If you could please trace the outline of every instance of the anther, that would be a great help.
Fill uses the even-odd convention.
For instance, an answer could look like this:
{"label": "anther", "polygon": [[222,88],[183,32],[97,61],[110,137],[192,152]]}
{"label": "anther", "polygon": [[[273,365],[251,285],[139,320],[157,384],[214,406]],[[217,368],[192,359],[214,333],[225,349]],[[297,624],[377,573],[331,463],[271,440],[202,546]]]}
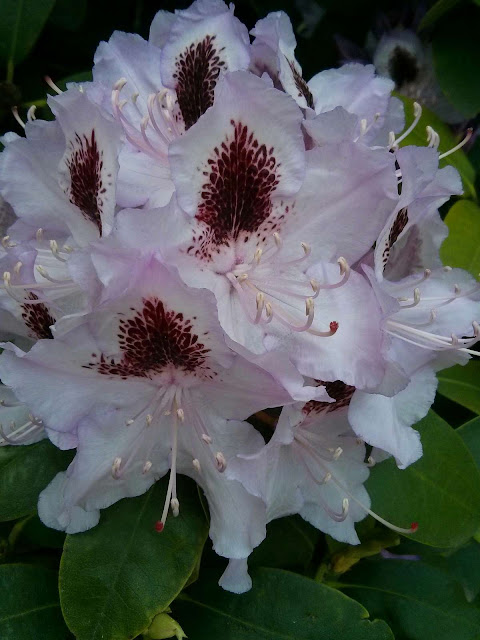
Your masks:
{"label": "anther", "polygon": [[147,427],[150,427],[153,421],[153,416],[151,414],[147,414],[145,421]]}
{"label": "anther", "polygon": [[170,502],[171,510],[172,508],[172,513],[174,517],[178,517],[179,513],[179,509],[180,505],[178,499],[176,498],[172,498],[172,499]]}
{"label": "anther", "polygon": [[255,251],[254,258],[255,261],[258,265],[260,262],[263,251],[261,248],[259,248]]}
{"label": "anther", "polygon": [[258,324],[260,322],[261,316],[262,315],[265,304],[265,297],[263,293],[259,291],[256,295],[256,309],[257,307],[256,315],[254,320],[254,324]]}
{"label": "anther", "polygon": [[134,419],[127,419],[125,422],[126,426],[128,426],[132,425],[135,421]]}
{"label": "anther", "polygon": [[184,410],[182,408],[178,408],[176,412],[176,414],[178,418],[181,422],[184,422],[185,418]]}
{"label": "anther", "polygon": [[199,460],[195,458],[195,459],[192,460],[192,465],[195,470],[199,473],[201,472],[201,466]]}
{"label": "anther", "polygon": [[31,105],[27,112],[27,118],[29,122],[36,120],[36,118],[35,113],[37,108],[36,105]]}
{"label": "anther", "polygon": [[117,479],[119,478],[119,474],[120,468],[122,462],[122,458],[120,457],[116,457],[113,462],[112,464],[111,471],[113,478]]}
{"label": "anther", "polygon": [[43,240],[43,229],[41,228],[39,228],[36,233],[36,239],[38,243],[41,243]]}
{"label": "anther", "polygon": [[340,446],[338,447],[337,447],[333,454],[333,458],[335,461],[339,459],[343,452],[343,450]]}
{"label": "anther", "polygon": [[273,234],[274,240],[276,244],[277,247],[280,248],[282,247],[283,243],[279,233],[278,232],[274,232]]}
{"label": "anther", "polygon": [[344,498],[342,502],[342,514],[345,518],[347,516],[349,509],[349,502],[348,498]]}
{"label": "anther", "polygon": [[461,289],[459,285],[455,283],[454,288],[455,295],[459,295],[461,293]]}
{"label": "anther", "polygon": [[212,438],[206,434],[204,432],[201,437],[203,441],[207,444],[211,444],[212,442]]}
{"label": "anther", "polygon": [[311,252],[311,248],[310,245],[304,242],[301,242],[301,245],[303,250],[305,254],[305,256],[309,256]]}
{"label": "anther", "polygon": [[227,464],[224,454],[221,452],[217,452],[215,455],[215,460],[217,468],[219,472],[224,472],[226,468]]}
{"label": "anther", "polygon": [[114,90],[117,91],[121,91],[123,88],[127,83],[127,79],[124,77],[121,78],[115,82],[114,86]]}
{"label": "anther", "polygon": [[373,457],[371,456],[370,455],[367,459],[367,465],[368,467],[372,467],[375,466],[376,463]]}
{"label": "anther", "polygon": [[7,235],[3,237],[1,241],[2,246],[6,249],[12,248],[16,246],[17,246],[17,244],[12,242],[10,242],[10,237],[11,236]]}
{"label": "anther", "polygon": [[51,239],[49,243],[49,244],[51,251],[55,258],[62,262],[66,262],[66,259],[62,258],[59,254],[59,249],[58,244],[55,239]]}
{"label": "anther", "polygon": [[244,273],[237,277],[238,282],[242,283],[248,279],[248,274],[246,273]]}
{"label": "anther", "polygon": [[152,462],[150,461],[146,461],[144,465],[143,464],[142,474],[146,474],[150,470],[152,466]]}
{"label": "anther", "polygon": [[21,269],[23,265],[24,264],[20,261],[18,261],[15,265],[13,270],[15,274],[19,274]]}
{"label": "anther", "polygon": [[443,267],[443,271],[446,273],[448,273],[452,271],[452,267],[447,265]]}
{"label": "anther", "polygon": [[331,480],[332,476],[333,475],[329,472],[327,472],[323,479],[322,478],[321,484],[325,484],[329,482]]}

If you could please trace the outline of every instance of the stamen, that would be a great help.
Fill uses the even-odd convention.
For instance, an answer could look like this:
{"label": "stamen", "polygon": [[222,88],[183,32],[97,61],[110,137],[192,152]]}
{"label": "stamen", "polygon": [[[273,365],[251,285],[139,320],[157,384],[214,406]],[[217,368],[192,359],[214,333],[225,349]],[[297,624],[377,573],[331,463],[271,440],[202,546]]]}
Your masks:
{"label": "stamen", "polygon": [[63,92],[53,81],[49,76],[44,76],[44,80],[49,87],[59,95],[63,93]]}
{"label": "stamen", "polygon": [[117,480],[120,476],[120,469],[122,461],[122,457],[116,457],[113,462],[112,464],[111,471],[112,477]]}
{"label": "stamen", "polygon": [[469,141],[473,134],[473,130],[471,127],[467,129],[467,132],[463,140],[450,150],[440,154],[438,157],[439,160],[442,160],[456,151],[457,151],[467,144],[468,140]]}
{"label": "stamen", "polygon": [[13,106],[11,109],[13,115],[18,124],[19,124],[24,130],[26,126],[24,121],[23,121],[19,115],[17,106]]}
{"label": "stamen", "polygon": [[227,464],[226,459],[223,453],[218,451],[215,455],[215,460],[217,467],[218,471],[222,473],[225,471]]}
{"label": "stamen", "polygon": [[[418,123],[421,117],[422,113],[422,109],[419,103],[414,102],[413,107],[414,115],[414,119],[411,124],[406,130],[399,138],[395,139],[395,135],[392,131],[390,134],[389,144],[389,148],[392,148],[393,146],[397,146],[414,130]],[[392,136],[393,133],[393,142],[391,142]]]}
{"label": "stamen", "polygon": [[426,129],[427,135],[427,139],[428,147],[437,149],[440,143],[440,137],[439,135],[431,126],[427,125]]}
{"label": "stamen", "polygon": [[36,239],[38,243],[42,243],[43,239],[43,235],[44,233],[42,228],[39,228],[36,233]]}
{"label": "stamen", "polygon": [[19,275],[21,268],[23,265],[24,264],[20,261],[18,261],[15,265],[13,270],[16,275]]}
{"label": "stamen", "polygon": [[148,460],[147,460],[144,465],[142,470],[142,474],[147,474],[149,470],[150,470],[152,466],[152,462]]}
{"label": "stamen", "polygon": [[36,269],[40,275],[49,281],[53,283],[59,284],[70,283],[74,281],[71,279],[57,279],[50,276],[48,272],[43,266],[37,264]]}
{"label": "stamen", "polygon": [[[416,307],[420,302],[421,298],[420,293],[420,289],[416,288],[414,289],[413,302],[405,305],[401,305],[401,308],[404,309]],[[408,300],[408,298],[397,298],[398,302],[403,302]]]}
{"label": "stamen", "polygon": [[192,460],[192,465],[195,470],[199,473],[201,472],[201,466],[199,460],[195,458],[195,459]]}
{"label": "stamen", "polygon": [[67,260],[59,255],[61,253],[60,252],[57,241],[53,239],[49,241],[49,245],[52,253],[54,257],[58,260],[62,262],[67,262]]}
{"label": "stamen", "polygon": [[13,247],[17,246],[17,243],[11,242],[10,241],[10,237],[11,236],[7,235],[3,237],[1,241],[2,246],[6,249],[15,248]]}
{"label": "stamen", "polygon": [[35,113],[37,108],[36,105],[31,105],[27,112],[27,118],[29,122],[36,120],[36,118]]}

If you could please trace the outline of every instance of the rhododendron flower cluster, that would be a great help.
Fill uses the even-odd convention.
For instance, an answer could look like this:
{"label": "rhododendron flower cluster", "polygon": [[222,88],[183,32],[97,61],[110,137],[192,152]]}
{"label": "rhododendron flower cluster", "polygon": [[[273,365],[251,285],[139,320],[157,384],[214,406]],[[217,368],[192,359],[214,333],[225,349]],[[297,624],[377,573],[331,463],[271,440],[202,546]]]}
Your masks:
{"label": "rhododendron flower cluster", "polygon": [[[55,120],[41,121],[29,110],[24,135],[6,134],[0,161],[0,193],[18,217],[2,240],[0,310],[4,352],[0,358],[2,444],[22,446],[47,436],[60,449],[76,449],[75,459],[41,492],[38,509],[44,524],[73,534],[96,526],[104,508],[125,497],[140,495],[165,474],[169,477],[167,495],[154,525],[159,532],[182,510],[182,496],[176,489],[177,473],[191,476],[205,492],[210,512],[210,535],[216,552],[230,561],[219,584],[238,593],[251,587],[246,559],[263,539],[268,521],[295,513],[341,542],[359,543],[354,524],[372,512],[364,484],[372,464],[391,455],[403,469],[423,455],[420,437],[412,425],[425,416],[435,397],[437,370],[467,361],[479,336],[480,289],[468,273],[441,264],[438,250],[447,233],[437,209],[463,187],[454,167],[439,168],[438,135],[430,129],[426,147],[400,146],[422,113],[418,104],[414,123],[405,131],[402,104],[391,95],[393,82],[375,75],[372,67],[354,64],[318,73],[307,82],[295,57],[295,37],[288,17],[279,11],[259,21],[250,34],[223,0],[196,0],[187,10],[156,13],[147,42],[137,35],[117,32],[97,48],[92,82],[75,84],[47,99]],[[269,442],[246,420],[257,412],[280,407],[280,416]],[[415,531],[415,523],[385,523],[401,531]]]}

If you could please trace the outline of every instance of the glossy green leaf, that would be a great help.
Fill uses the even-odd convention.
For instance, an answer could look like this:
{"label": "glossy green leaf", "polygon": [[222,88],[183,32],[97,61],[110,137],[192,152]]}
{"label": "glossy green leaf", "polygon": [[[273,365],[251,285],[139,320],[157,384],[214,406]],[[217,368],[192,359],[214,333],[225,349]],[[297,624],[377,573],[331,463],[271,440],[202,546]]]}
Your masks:
{"label": "glossy green leaf", "polygon": [[462,0],[437,0],[430,8],[425,14],[420,23],[418,27],[419,31],[430,27],[436,23],[440,18],[449,12],[459,4]]}
{"label": "glossy green leaf", "polygon": [[480,468],[480,417],[471,420],[460,427],[457,430],[458,435],[460,435],[473,457],[478,467]]}
{"label": "glossy green leaf", "polygon": [[[450,128],[445,124],[431,111],[422,105],[422,115],[419,122],[415,128],[405,139],[400,146],[413,145],[422,146],[426,146],[426,126],[430,125],[440,136],[439,152],[443,153],[454,147],[460,141],[452,133]],[[475,179],[475,170],[463,150],[460,150],[440,161],[440,166],[452,165],[457,169],[462,179],[464,191],[464,197],[476,199],[476,194],[474,185]],[[413,122],[413,100],[397,93],[396,96],[404,102],[406,121],[406,128]]]}
{"label": "glossy green leaf", "polygon": [[467,603],[461,586],[444,571],[417,561],[409,561],[376,559],[363,562],[344,576],[344,580],[338,586],[348,595],[361,603],[370,611],[370,615],[384,619],[391,627],[397,640],[477,640],[480,628],[480,610]]}
{"label": "glossy green leaf", "polygon": [[35,43],[55,3],[55,0],[2,0],[0,7],[0,61],[6,62],[11,68],[23,60]]}
{"label": "glossy green leaf", "polygon": [[195,585],[181,595],[172,606],[173,614],[181,625],[190,640],[331,640],[335,638],[347,638],[351,640],[394,640],[390,630],[382,620],[368,621],[368,612],[359,604],[335,590],[302,576],[277,569],[262,568],[252,571],[253,589],[242,595],[232,594],[222,590],[217,584],[218,576],[205,575],[202,582]]}
{"label": "glossy green leaf", "polygon": [[464,589],[466,599],[470,602],[474,600],[480,593],[480,544],[475,540],[471,540],[469,543],[452,553],[447,555],[445,559],[448,573],[462,585]]}
{"label": "glossy green leaf", "polygon": [[249,567],[259,566],[279,568],[304,571],[309,565],[321,534],[318,530],[298,516],[289,516],[291,517],[277,519],[267,525],[267,535],[265,539],[252,553],[249,560]]}
{"label": "glossy green leaf", "polygon": [[373,468],[366,486],[372,501],[372,509],[392,523],[406,527],[412,522],[418,522],[418,531],[411,537],[416,541],[438,547],[456,547],[467,541],[480,528],[480,474],[470,453],[461,438],[447,423],[434,413],[430,413],[414,427],[420,432],[424,452],[422,458],[404,470],[399,470],[391,458]]}
{"label": "glossy green leaf", "polygon": [[457,365],[438,373],[439,386],[438,387],[438,392],[453,401],[463,406],[476,413],[480,414],[480,361],[471,361],[465,366]]}
{"label": "glossy green leaf", "polygon": [[58,449],[48,440],[44,440],[35,444],[26,446],[8,446],[0,448],[0,521],[10,520],[22,517],[35,511],[39,494],[49,483],[58,472],[65,470],[73,457],[73,451],[62,451]]}
{"label": "glossy green leaf", "polygon": [[56,572],[40,567],[18,564],[6,564],[0,566],[0,639],[5,640],[65,640],[71,637],[63,620],[60,608]]}
{"label": "glossy green leaf", "polygon": [[78,30],[81,26],[85,19],[87,11],[87,0],[81,0],[56,0],[55,5],[50,17],[50,23],[58,28],[70,31]]}
{"label": "glossy green leaf", "polygon": [[480,48],[478,44],[478,38],[480,19],[480,9],[471,4],[469,8],[470,15],[467,20],[465,14],[456,16],[451,20],[443,22],[435,32],[432,43],[434,64],[437,81],[450,102],[467,118],[473,118],[480,110],[480,84],[477,77],[480,66]]}
{"label": "glossy green leaf", "polygon": [[480,271],[480,208],[473,202],[465,200],[460,200],[451,207],[446,217],[445,222],[449,229],[449,235],[441,246],[440,253],[443,263],[451,266],[465,269],[469,271],[476,277]]}
{"label": "glossy green leaf", "polygon": [[170,517],[162,534],[156,533],[154,526],[159,517],[165,498],[166,480],[156,483],[145,495],[122,500],[103,512],[99,525],[84,533],[67,536],[60,569],[60,595],[64,617],[69,627],[78,640],[126,640],[134,637],[147,628],[156,614],[164,610],[183,588],[193,570],[200,555],[207,535],[207,524],[194,482],[179,477],[178,490],[181,503],[180,515],[176,518]]}

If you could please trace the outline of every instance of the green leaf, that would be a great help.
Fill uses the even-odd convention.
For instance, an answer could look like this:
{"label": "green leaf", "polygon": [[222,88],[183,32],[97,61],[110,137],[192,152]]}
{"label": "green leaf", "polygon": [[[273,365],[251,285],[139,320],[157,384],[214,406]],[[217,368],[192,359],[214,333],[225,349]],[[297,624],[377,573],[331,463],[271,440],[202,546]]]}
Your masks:
{"label": "green leaf", "polygon": [[480,469],[480,416],[466,423],[456,430],[457,432],[463,440],[469,450],[477,465]]}
{"label": "green leaf", "polygon": [[267,535],[265,540],[254,550],[249,559],[249,567],[257,566],[274,567],[295,570],[305,571],[310,563],[321,534],[318,530],[297,515],[275,520],[267,525]]}
{"label": "green leaf", "polygon": [[[13,67],[25,58],[35,43],[55,3],[55,0],[2,0],[0,11],[0,61],[5,61],[10,69],[9,76],[13,71]],[[10,76],[8,80],[13,80]]]}
{"label": "green leaf", "polygon": [[457,6],[462,0],[438,0],[426,13],[420,22],[418,27],[418,31],[425,29],[430,27],[437,22],[437,20]]}
{"label": "green leaf", "polygon": [[477,80],[478,69],[480,68],[480,49],[478,45],[478,31],[480,20],[480,9],[471,5],[468,10],[471,15],[461,14],[442,24],[435,32],[432,43],[434,64],[437,79],[440,87],[451,103],[467,118],[473,118],[480,110],[480,84]]}
{"label": "green leaf", "polygon": [[466,599],[470,602],[474,600],[480,592],[480,545],[476,540],[472,540],[467,544],[446,557],[446,566],[449,574],[459,582],[463,586]]}
{"label": "green leaf", "polygon": [[8,446],[0,448],[0,521],[6,521],[22,517],[35,511],[39,494],[45,488],[58,472],[65,470],[73,457],[73,451],[62,451],[57,448],[48,440],[43,440],[35,444],[26,446]]}
{"label": "green leaf", "polygon": [[480,626],[480,610],[467,603],[461,586],[441,570],[417,561],[388,560],[376,559],[363,562],[344,577],[345,582],[336,585],[367,608],[371,615],[381,617],[391,626],[397,640],[473,640],[478,637]]}
{"label": "green leaf", "polygon": [[392,459],[383,462],[373,469],[366,486],[372,501],[372,510],[394,524],[408,527],[412,521],[418,522],[418,530],[411,538],[417,542],[438,547],[455,547],[465,543],[480,527],[480,474],[470,453],[460,437],[447,423],[430,410],[428,415],[414,427],[421,433],[424,454],[421,459],[403,470],[399,470]]}
{"label": "green leaf", "polygon": [[40,567],[18,564],[0,565],[0,591],[2,595],[0,599],[0,637],[4,640],[26,640],[30,638],[37,640],[64,640],[71,637],[62,618],[58,596],[57,573]]}
{"label": "green leaf", "polygon": [[[416,127],[403,141],[400,146],[413,145],[422,146],[426,146],[426,126],[429,125],[440,135],[440,140],[439,149],[440,153],[448,151],[455,146],[460,141],[452,133],[449,127],[445,124],[431,111],[422,105],[422,115]],[[440,166],[453,165],[458,171],[462,180],[464,191],[464,197],[476,200],[476,194],[474,185],[475,181],[475,170],[464,152],[462,149],[448,156],[444,159],[440,161]],[[404,96],[399,94],[395,94],[403,103],[405,108],[406,128],[413,122],[413,100]]]}
{"label": "green leaf", "polygon": [[55,5],[50,17],[50,24],[51,24],[58,28],[70,31],[78,30],[81,26],[85,19],[87,11],[87,4],[86,0],[75,0],[73,3],[72,0],[56,0]]}
{"label": "green leaf", "polygon": [[78,640],[126,640],[134,637],[147,628],[156,614],[164,610],[183,588],[193,570],[200,555],[207,535],[207,523],[199,501],[195,484],[185,478],[178,478],[178,488],[181,504],[180,515],[176,518],[170,517],[162,534],[156,533],[154,526],[164,503],[167,480],[155,484],[145,495],[122,500],[103,512],[99,525],[84,533],[67,536],[60,568],[60,595],[63,613],[67,624]]}
{"label": "green leaf", "polygon": [[394,640],[391,631],[382,620],[368,621],[368,612],[359,604],[335,590],[302,576],[277,569],[260,568],[252,571],[253,589],[242,595],[232,594],[222,590],[217,584],[217,580],[210,576],[180,595],[173,605],[173,613],[190,640],[331,640],[335,638],[347,638],[351,640]]}
{"label": "green leaf", "polygon": [[480,208],[473,202],[465,200],[460,200],[451,207],[445,219],[445,222],[449,229],[449,235],[443,243],[440,250],[440,255],[444,264],[465,269],[469,271],[476,277],[480,271]]}
{"label": "green leaf", "polygon": [[471,361],[465,366],[458,365],[442,371],[438,373],[439,386],[438,387],[438,392],[451,400],[480,415],[480,361]]}

